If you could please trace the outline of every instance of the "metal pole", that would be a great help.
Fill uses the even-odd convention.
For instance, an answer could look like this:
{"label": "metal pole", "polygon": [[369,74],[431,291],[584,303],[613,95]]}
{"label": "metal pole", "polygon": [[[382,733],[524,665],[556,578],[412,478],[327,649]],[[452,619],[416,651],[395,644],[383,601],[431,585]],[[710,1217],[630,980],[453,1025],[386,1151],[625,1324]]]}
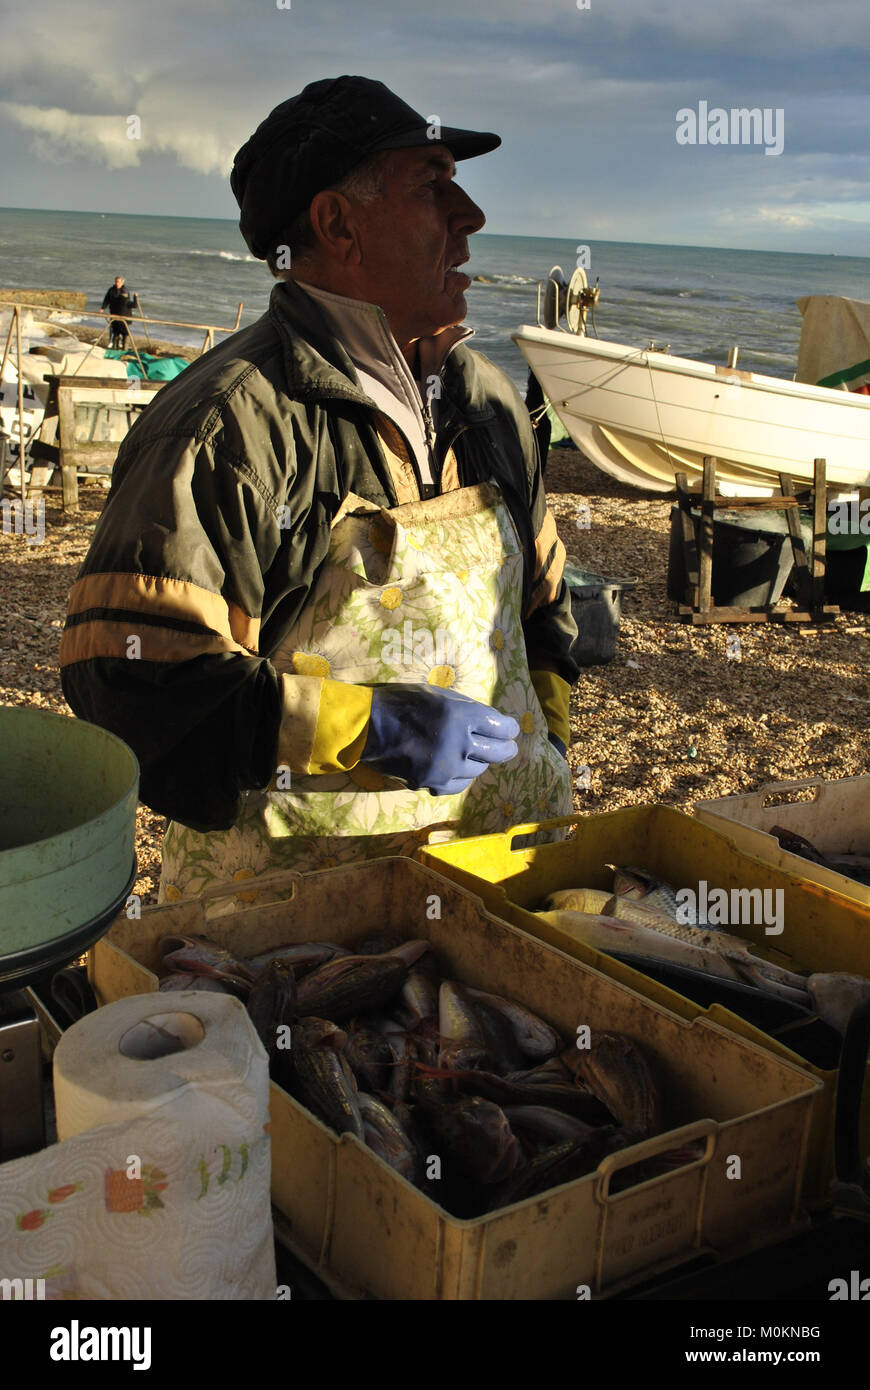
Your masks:
{"label": "metal pole", "polygon": [[[138,320],[147,323],[194,328],[200,330],[209,330],[230,334],[236,331],[239,327],[243,305],[242,301],[238,304],[235,324],[228,327],[206,323],[166,320],[140,315]],[[52,306],[30,304],[22,302],[14,307],[33,310],[42,315],[47,312],[74,316],[77,321],[83,319],[111,319],[125,316],[107,314],[103,312],[94,312],[59,309]]]}
{"label": "metal pole", "polygon": [[[147,379],[147,373],[143,364],[131,329],[129,336],[132,347],[143,374],[143,379]],[[131,319],[125,319],[123,321],[129,325],[133,324]]]}
{"label": "metal pole", "polygon": [[[144,316],[141,304],[138,295],[136,297],[139,309],[139,317],[143,320],[143,325],[147,323],[147,321]],[[145,330],[146,338],[150,348],[152,345],[150,335],[146,325]]]}

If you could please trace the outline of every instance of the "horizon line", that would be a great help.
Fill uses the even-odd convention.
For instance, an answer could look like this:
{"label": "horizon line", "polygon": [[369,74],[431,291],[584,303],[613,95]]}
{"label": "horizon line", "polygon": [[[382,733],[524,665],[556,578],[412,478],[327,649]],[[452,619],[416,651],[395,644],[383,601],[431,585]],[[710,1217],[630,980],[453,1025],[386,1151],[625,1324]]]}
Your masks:
{"label": "horizon line", "polygon": [[[797,250],[773,250],[769,248],[724,246],[719,244],[643,241],[625,241],[608,237],[588,238],[588,245],[603,244],[625,246],[728,251],[737,254],[756,254],[789,255],[866,260],[870,258],[852,252]],[[2,205],[0,211],[42,213],[137,219],[211,221],[238,225],[234,218],[195,216],[189,214],[153,213],[125,213],[107,210],[80,209],[35,208]],[[535,233],[500,233],[483,230],[473,236],[491,236],[518,239],[577,243],[577,235],[547,236]]]}

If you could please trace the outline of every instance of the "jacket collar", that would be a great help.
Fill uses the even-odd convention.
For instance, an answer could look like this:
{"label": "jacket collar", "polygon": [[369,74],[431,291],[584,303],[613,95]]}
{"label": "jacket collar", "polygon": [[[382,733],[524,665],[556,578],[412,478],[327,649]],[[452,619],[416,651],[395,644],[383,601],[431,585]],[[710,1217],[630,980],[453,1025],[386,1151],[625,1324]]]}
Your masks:
{"label": "jacket collar", "polygon": [[[281,339],[289,392],[295,396],[311,399],[343,399],[375,409],[375,404],[361,389],[354,365],[347,353],[333,335],[325,317],[313,298],[291,280],[278,282],[272,289],[268,314]],[[491,418],[493,411],[486,401],[477,379],[473,355],[461,340],[471,333],[459,328],[422,342],[435,345],[444,337],[443,353],[436,371],[449,356],[450,401],[457,413],[471,420]],[[435,350],[430,357],[428,347],[421,356],[421,369],[437,360],[440,353]]]}

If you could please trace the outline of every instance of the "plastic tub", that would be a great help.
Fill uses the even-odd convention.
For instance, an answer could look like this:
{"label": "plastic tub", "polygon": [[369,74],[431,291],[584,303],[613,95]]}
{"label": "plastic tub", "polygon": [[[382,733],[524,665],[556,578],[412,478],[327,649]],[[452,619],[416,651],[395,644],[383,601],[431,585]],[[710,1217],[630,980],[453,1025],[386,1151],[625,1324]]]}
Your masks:
{"label": "plastic tub", "polygon": [[[793,566],[793,553],[783,512],[750,510],[740,511],[717,508],[714,515],[712,582],[712,596],[714,605],[725,607],[756,608],[777,604]],[[668,598],[677,603],[684,603],[687,580],[686,566],[679,505],[671,508],[668,577]],[[812,542],[812,526],[802,513],[801,522],[804,544],[809,556]],[[699,535],[700,511],[693,507],[691,513],[697,541]]]}
{"label": "plastic tub", "polygon": [[90,723],[44,711],[20,707],[0,707],[0,958],[33,950],[99,917],[126,889],[134,862],[134,842],[139,770],[135,755],[120,739]]}
{"label": "plastic tub", "polygon": [[729,836],[746,853],[870,908],[870,886],[782,848],[772,831],[776,825],[806,838],[823,854],[851,854],[870,855],[870,775],[832,781],[813,779],[767,784],[757,791],[697,802],[694,808],[696,818]]}
{"label": "plastic tub", "polygon": [[[429,939],[455,979],[518,999],[572,1038],[579,1023],[624,1033],[641,1043],[662,1082],[669,1133],[609,1156],[588,1176],[472,1220],[454,1218],[347,1133],[339,1138],[273,1082],[271,1099],[272,1201],[289,1218],[292,1249],[339,1296],[413,1300],[577,1300],[578,1284],[605,1295],[698,1255],[766,1244],[793,1231],[818,1083],[805,1072],[703,1018],[683,1019],[620,983],[491,916],[476,896],[405,857],[386,859],[304,875],[283,875],[287,899],[206,920],[202,897],[147,911],[134,923],[122,916],[91,954],[91,979],[100,1002],[157,989],[158,940],[166,933],[204,933],[243,956],[291,940],[330,939],[351,944],[372,929]],[[617,1193],[610,1191],[615,1172],[649,1153],[673,1147],[677,1135],[705,1140],[704,1156],[655,1179]],[[729,1155],[740,1155],[744,1172],[740,1182],[728,1180]]]}
{"label": "plastic tub", "polygon": [[580,667],[585,667],[606,664],[614,657],[620,623],[623,594],[636,587],[638,580],[607,577],[582,570],[575,566],[565,566],[565,578],[570,590],[572,613],[578,628],[578,636],[571,648],[571,655]]}

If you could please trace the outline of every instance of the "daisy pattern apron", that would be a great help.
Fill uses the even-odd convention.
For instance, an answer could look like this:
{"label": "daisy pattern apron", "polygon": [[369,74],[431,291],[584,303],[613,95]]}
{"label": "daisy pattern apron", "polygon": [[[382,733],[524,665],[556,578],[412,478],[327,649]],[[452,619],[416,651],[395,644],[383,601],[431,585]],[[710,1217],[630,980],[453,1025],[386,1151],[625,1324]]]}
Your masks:
{"label": "daisy pattern apron", "polygon": [[509,510],[495,484],[484,484],[383,510],[352,496],[346,500],[333,525],[328,554],[300,616],[271,659],[279,673],[321,676],[361,685],[417,681],[455,690],[518,720],[518,755],[508,763],[490,766],[462,793],[441,797],[410,789],[362,764],[346,772],[307,777],[278,770],[269,789],[245,793],[242,813],[232,830],[202,833],[172,822],[164,838],[160,902],[198,894],[215,883],[239,882],[239,893],[213,904],[215,913],[236,911],[239,902],[268,901],[268,892],[240,886],[263,873],[289,869],[308,872],[358,860],[411,853],[427,838],[427,826],[448,824],[451,838],[502,831],[512,825],[570,814],[572,804],[569,766],[548,740],[547,725],[530,678],[522,625],[523,554]]}

